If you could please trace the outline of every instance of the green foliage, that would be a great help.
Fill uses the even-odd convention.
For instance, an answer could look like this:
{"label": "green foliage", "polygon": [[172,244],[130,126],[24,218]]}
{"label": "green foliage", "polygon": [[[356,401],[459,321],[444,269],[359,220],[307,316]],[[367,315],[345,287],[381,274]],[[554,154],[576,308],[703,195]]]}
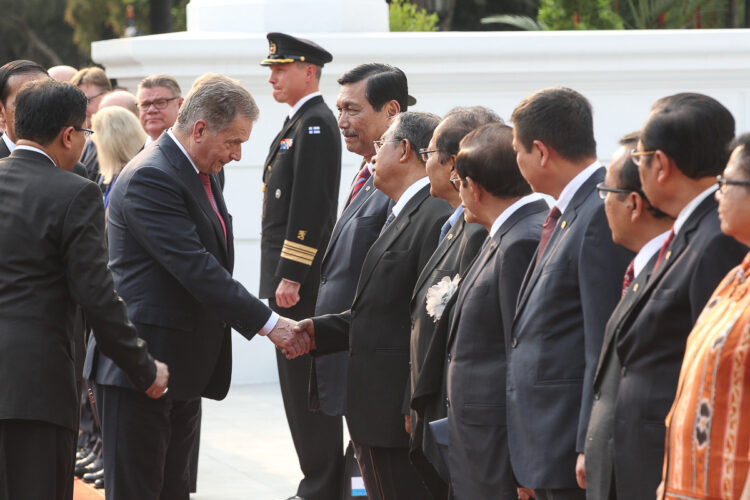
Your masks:
{"label": "green foliage", "polygon": [[546,25],[528,16],[516,15],[508,15],[505,14],[501,15],[497,15],[485,17],[481,19],[481,24],[504,24],[515,28],[522,31],[537,31],[546,29]]}
{"label": "green foliage", "polygon": [[401,31],[436,31],[439,19],[436,13],[429,14],[423,9],[418,9],[416,5],[409,3],[404,0],[393,0],[390,5],[389,10],[390,31],[394,32]]}
{"label": "green foliage", "polygon": [[612,9],[612,0],[542,0],[538,15],[538,21],[551,30],[571,30],[624,29],[623,19]]}
{"label": "green foliage", "polygon": [[[624,9],[623,18],[627,27],[635,29],[645,29],[662,27],[673,29],[694,28],[692,27],[714,28],[731,27],[724,24],[729,4],[725,1],[709,0],[627,0],[627,9]],[[663,26],[659,26],[659,16],[664,13]]]}

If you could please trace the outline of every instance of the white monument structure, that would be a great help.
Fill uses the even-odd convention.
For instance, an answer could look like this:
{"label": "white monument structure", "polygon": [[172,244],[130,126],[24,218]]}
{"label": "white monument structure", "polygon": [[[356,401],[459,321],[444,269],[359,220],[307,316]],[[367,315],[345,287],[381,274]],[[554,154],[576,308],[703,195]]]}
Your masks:
{"label": "white monument structure", "polygon": [[[227,165],[225,196],[235,225],[236,277],[254,294],[258,290],[261,195],[261,172],[270,143],[283,123],[289,107],[273,100],[267,80],[270,71],[258,64],[269,52],[265,32],[282,31],[314,40],[332,53],[335,60],[324,68],[320,87],[328,104],[333,108],[338,90],[337,77],[347,70],[363,62],[386,62],[402,68],[409,79],[410,94],[418,99],[415,109],[441,114],[458,105],[485,105],[507,119],[521,98],[542,87],[560,85],[571,87],[586,95],[593,104],[599,157],[606,160],[616,148],[618,137],[640,128],[656,98],[682,91],[702,92],[717,98],[734,113],[738,133],[750,130],[750,30],[666,30],[632,31],[389,33],[387,4],[382,0],[192,0],[188,6],[188,32],[95,42],[92,46],[92,59],[106,67],[108,75],[133,92],[142,78],[157,72],[175,76],[186,94],[195,78],[205,72],[220,72],[241,80],[254,96],[262,112],[238,163]],[[272,344],[262,338],[248,342],[235,333],[233,382],[237,384],[274,381],[277,376]],[[345,195],[360,159],[344,150],[340,200]]]}

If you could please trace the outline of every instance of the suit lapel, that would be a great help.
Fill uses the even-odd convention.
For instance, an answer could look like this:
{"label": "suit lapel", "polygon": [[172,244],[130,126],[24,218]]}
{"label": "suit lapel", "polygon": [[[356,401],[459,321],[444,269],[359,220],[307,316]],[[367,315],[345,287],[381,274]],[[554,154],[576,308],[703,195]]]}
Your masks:
{"label": "suit lapel", "polygon": [[335,225],[324,256],[323,261],[327,255],[329,249],[333,248],[336,241],[340,235],[343,228],[349,220],[355,216],[360,209],[370,197],[376,195],[376,187],[374,189],[373,178],[371,175],[358,194],[353,201],[344,208],[341,215]]}
{"label": "suit lapel", "polygon": [[419,290],[446,253],[461,239],[460,234],[466,224],[462,216],[454,224],[444,238],[440,243],[422,270],[416,283],[412,296],[412,301],[416,294],[417,290]]}
{"label": "suit lapel", "polygon": [[300,120],[306,111],[311,107],[320,102],[324,102],[322,96],[316,96],[307,101],[282,128],[281,130],[274,139],[270,146],[268,155],[264,164],[263,175],[264,182],[267,171],[266,165],[267,167],[273,161],[280,148],[280,141]]}
{"label": "suit lapel", "polygon": [[9,156],[11,154],[5,142],[2,138],[2,135],[5,135],[4,134],[0,134],[0,158],[4,158]]}
{"label": "suit lapel", "polygon": [[[196,201],[212,225],[215,235],[219,240],[223,258],[229,260],[227,251],[229,231],[229,227],[227,224],[227,241],[225,244],[224,232],[213,208],[198,174],[196,172],[188,159],[175,143],[169,135],[163,134],[157,142],[156,146],[162,149],[165,156],[175,170],[178,176],[188,189],[190,193]],[[215,194],[213,199],[218,200],[218,198]],[[226,207],[224,206],[224,213],[226,213]],[[211,192],[216,193],[216,189]]]}

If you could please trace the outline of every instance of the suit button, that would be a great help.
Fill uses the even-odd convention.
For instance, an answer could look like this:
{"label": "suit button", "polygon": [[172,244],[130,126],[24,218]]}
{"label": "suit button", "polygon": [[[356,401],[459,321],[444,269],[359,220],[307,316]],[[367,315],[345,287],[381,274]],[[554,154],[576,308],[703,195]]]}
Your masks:
{"label": "suit button", "polygon": [[447,354],[447,358],[448,362],[450,362],[452,357],[451,353],[450,352]]}
{"label": "suit button", "polygon": [[513,336],[511,345],[513,348],[517,347],[518,343],[518,341],[516,337],[514,337]]}
{"label": "suit button", "polygon": [[449,408],[451,406],[450,401],[447,397],[445,400],[445,406]]}
{"label": "suit button", "polygon": [[623,378],[626,377],[627,371],[627,369],[624,365],[621,369],[621,375]]}
{"label": "suit button", "polygon": [[321,284],[325,284],[327,282],[327,278],[325,276],[321,276],[320,282]]}
{"label": "suit button", "polygon": [[600,398],[600,393],[598,392],[597,391],[594,395],[594,400],[599,400]]}

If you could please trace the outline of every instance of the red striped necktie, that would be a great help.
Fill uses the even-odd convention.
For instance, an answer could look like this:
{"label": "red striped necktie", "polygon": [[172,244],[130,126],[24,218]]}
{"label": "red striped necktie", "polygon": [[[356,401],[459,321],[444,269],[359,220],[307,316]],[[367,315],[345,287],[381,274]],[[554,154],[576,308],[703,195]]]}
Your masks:
{"label": "red striped necktie", "polygon": [[212,207],[221,224],[224,233],[225,247],[227,244],[227,233],[225,223],[219,212],[214,199],[211,186],[210,178],[208,174],[204,173],[199,173],[199,176],[209,200]]}
{"label": "red striped necktie", "polygon": [[349,201],[350,204],[354,199],[362,187],[367,181],[371,175],[369,169],[366,164],[360,171],[352,186],[351,195]]}
{"label": "red striped necktie", "polygon": [[664,257],[675,236],[674,228],[673,230],[672,228],[667,238],[664,242],[661,248],[656,262],[653,269],[652,273],[656,272]]}
{"label": "red striped necktie", "polygon": [[559,219],[561,215],[561,211],[555,206],[550,210],[542,228],[542,232],[539,244],[535,266],[539,264],[542,255],[549,241]]}
{"label": "red striped necktie", "polygon": [[632,283],[635,277],[634,272],[634,260],[632,260],[628,266],[625,273],[623,280],[622,289],[622,295],[624,295],[627,289]]}

